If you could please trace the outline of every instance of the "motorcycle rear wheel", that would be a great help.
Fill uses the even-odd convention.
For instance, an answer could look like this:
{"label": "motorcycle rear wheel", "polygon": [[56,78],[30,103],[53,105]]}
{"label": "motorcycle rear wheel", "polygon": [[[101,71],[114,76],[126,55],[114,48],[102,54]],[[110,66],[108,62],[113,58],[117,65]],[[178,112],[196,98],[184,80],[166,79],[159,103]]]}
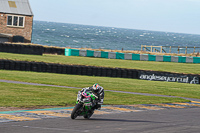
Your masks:
{"label": "motorcycle rear wheel", "polygon": [[81,108],[83,106],[79,104],[76,104],[71,114],[71,119],[74,119],[79,115],[78,112]]}

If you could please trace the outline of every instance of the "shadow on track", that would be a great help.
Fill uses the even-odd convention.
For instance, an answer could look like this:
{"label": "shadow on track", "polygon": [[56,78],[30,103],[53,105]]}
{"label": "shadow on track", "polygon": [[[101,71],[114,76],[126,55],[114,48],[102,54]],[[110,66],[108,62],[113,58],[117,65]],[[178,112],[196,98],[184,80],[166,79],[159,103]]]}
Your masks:
{"label": "shadow on track", "polygon": [[141,123],[145,122],[156,123],[166,123],[164,122],[148,121],[138,120],[134,120],[120,119],[113,119],[99,118],[91,118],[89,119],[75,119],[78,120],[82,120],[95,121],[103,121],[107,122],[105,121],[109,122],[107,121],[116,122],[143,122]]}

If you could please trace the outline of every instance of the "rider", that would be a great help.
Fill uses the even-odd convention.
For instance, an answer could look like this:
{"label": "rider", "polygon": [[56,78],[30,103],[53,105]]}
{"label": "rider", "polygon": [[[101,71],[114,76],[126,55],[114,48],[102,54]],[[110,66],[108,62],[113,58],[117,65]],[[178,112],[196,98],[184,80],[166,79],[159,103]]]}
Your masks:
{"label": "rider", "polygon": [[96,82],[93,86],[85,88],[82,89],[81,92],[86,91],[91,91],[96,98],[96,105],[92,108],[96,109],[100,109],[102,104],[103,104],[104,96],[104,88],[97,83]]}

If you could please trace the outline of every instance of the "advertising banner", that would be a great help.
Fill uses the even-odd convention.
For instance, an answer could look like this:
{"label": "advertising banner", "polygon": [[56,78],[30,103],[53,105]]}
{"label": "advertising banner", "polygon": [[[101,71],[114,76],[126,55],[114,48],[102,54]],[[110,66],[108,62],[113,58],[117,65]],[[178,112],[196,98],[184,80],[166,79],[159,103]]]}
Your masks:
{"label": "advertising banner", "polygon": [[199,84],[200,82],[199,83],[200,77],[200,75],[183,74],[170,73],[166,72],[162,72],[148,71],[139,71],[139,79],[154,81],[160,81],[173,82],[186,83],[195,84]]}

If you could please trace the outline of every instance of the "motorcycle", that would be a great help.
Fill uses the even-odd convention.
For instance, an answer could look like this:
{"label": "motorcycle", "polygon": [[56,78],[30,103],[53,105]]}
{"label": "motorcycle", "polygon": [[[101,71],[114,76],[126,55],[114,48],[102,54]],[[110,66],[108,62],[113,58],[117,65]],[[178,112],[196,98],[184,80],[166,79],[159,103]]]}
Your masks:
{"label": "motorcycle", "polygon": [[95,99],[97,98],[96,96],[91,93],[93,92],[87,91],[82,91],[84,92],[79,91],[77,97],[76,105],[75,106],[71,114],[71,119],[75,119],[78,116],[82,116],[87,119],[89,119],[93,114],[95,109],[94,108],[96,104]]}

